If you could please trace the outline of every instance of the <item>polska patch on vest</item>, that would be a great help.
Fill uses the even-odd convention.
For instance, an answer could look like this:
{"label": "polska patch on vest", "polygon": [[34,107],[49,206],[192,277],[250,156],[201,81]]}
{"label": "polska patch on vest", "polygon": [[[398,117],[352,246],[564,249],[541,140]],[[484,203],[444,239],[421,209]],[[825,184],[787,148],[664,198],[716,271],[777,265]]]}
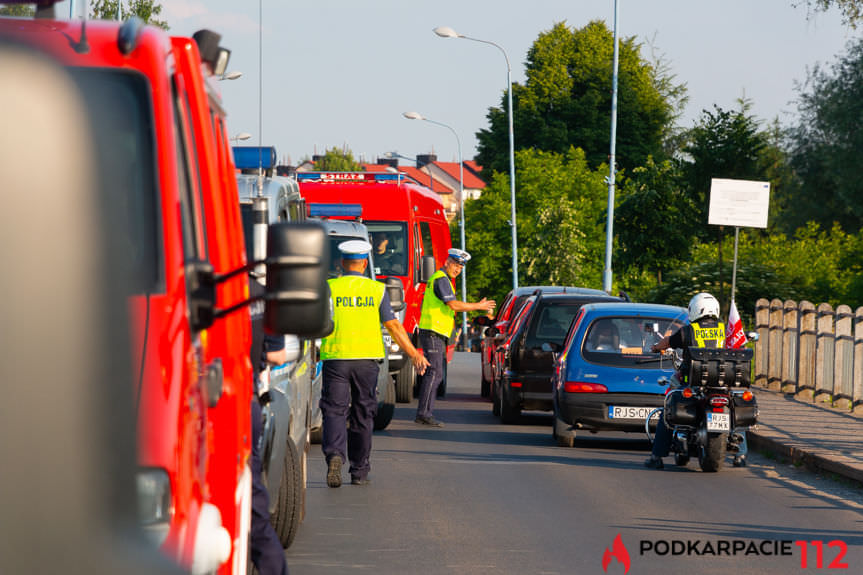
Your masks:
{"label": "polska patch on vest", "polygon": [[335,297],[334,307],[349,308],[375,307],[375,301],[373,296],[345,296],[343,297]]}
{"label": "polska patch on vest", "polygon": [[695,334],[695,338],[698,340],[717,340],[720,336],[720,330],[719,326],[714,328],[699,328],[694,330]]}

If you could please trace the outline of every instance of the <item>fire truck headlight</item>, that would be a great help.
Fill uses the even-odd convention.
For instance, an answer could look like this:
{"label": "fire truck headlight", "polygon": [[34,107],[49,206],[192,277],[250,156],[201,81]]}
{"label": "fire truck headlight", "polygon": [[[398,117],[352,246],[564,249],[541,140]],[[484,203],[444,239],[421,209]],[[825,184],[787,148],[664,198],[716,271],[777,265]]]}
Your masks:
{"label": "fire truck headlight", "polygon": [[399,345],[395,342],[393,341],[390,346],[390,351],[394,353],[396,353],[400,351],[400,349]]}
{"label": "fire truck headlight", "polygon": [[167,473],[161,469],[141,469],[137,475],[138,509],[139,520],[147,537],[158,547],[163,543],[169,532],[170,522],[173,512],[170,480]]}

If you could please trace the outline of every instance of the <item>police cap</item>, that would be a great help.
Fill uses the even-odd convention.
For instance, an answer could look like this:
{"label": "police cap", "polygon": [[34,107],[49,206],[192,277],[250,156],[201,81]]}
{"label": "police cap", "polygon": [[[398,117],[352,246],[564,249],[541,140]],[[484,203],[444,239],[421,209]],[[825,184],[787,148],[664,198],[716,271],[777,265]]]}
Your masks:
{"label": "police cap", "polygon": [[467,252],[456,248],[452,248],[448,250],[448,258],[459,264],[463,266],[471,259],[471,255]]}
{"label": "police cap", "polygon": [[342,259],[365,259],[372,248],[371,244],[369,242],[362,240],[350,240],[339,243],[338,248],[341,253]]}

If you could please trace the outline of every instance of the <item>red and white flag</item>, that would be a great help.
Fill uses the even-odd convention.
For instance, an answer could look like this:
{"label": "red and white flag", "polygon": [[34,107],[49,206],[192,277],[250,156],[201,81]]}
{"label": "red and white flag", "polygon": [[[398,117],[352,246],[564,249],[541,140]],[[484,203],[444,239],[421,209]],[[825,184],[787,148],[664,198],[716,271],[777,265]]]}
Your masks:
{"label": "red and white flag", "polygon": [[726,331],[725,348],[739,348],[747,343],[747,339],[743,329],[742,321],[737,310],[736,303],[732,299]]}

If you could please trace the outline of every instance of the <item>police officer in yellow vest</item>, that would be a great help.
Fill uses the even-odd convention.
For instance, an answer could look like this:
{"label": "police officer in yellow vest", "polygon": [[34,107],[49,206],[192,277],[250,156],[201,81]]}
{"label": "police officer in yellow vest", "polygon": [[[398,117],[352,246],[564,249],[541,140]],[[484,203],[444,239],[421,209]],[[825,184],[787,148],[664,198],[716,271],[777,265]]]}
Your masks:
{"label": "police officer in yellow vest", "polygon": [[480,302],[470,303],[457,300],[453,288],[453,282],[471,256],[467,252],[453,248],[448,251],[448,256],[442,268],[435,272],[427,283],[423,299],[418,333],[420,345],[430,364],[429,368],[423,376],[420,385],[416,423],[436,427],[443,427],[442,423],[434,418],[432,414],[433,404],[437,389],[442,381],[447,341],[453,330],[455,313],[465,311],[493,311],[496,302],[483,298]]}
{"label": "police officer in yellow vest", "polygon": [[418,373],[424,373],[428,363],[423,355],[414,347],[400,322],[394,314],[384,284],[365,276],[371,244],[362,240],[351,240],[339,244],[344,275],[328,280],[332,296],[334,329],[330,335],[322,340],[320,354],[322,362],[322,388],[320,404],[323,417],[322,449],[328,465],[327,482],[329,487],[341,487],[341,466],[346,461],[350,461],[351,484],[367,485],[374,418],[378,402],[376,395],[379,364],[385,353],[380,325],[384,326],[399,345],[410,357]]}
{"label": "police officer in yellow vest", "polygon": [[[691,360],[688,351],[689,347],[722,348],[725,343],[725,325],[719,320],[720,304],[710,293],[703,292],[691,297],[688,308],[689,323],[650,347],[652,352],[660,352],[670,348],[683,348],[683,360],[678,374],[674,376],[678,384],[688,385],[686,378]],[[671,431],[665,424],[664,420],[661,416],[658,422],[651,456],[645,462],[645,467],[659,469],[664,467],[662,457],[669,455],[671,440]]]}

